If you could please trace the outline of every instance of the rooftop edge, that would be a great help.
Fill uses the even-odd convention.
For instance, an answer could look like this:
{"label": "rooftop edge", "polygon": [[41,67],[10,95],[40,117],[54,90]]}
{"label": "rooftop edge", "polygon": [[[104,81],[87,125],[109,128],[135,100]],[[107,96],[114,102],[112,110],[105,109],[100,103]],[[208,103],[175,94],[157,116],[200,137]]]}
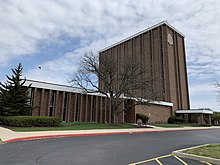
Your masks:
{"label": "rooftop edge", "polygon": [[165,24],[171,28],[172,29],[173,29],[177,32],[183,37],[185,38],[185,35],[170,24],[166,21],[161,21],[163,22],[158,23],[143,30],[139,32],[135,33],[135,34],[128,37],[117,42],[116,43],[106,47],[107,48],[104,48],[97,52],[99,53],[103,52],[111,48],[124,42],[129,40],[130,39],[135,37],[139,35],[155,28],[161,25]]}
{"label": "rooftop edge", "polygon": [[[27,86],[31,84],[31,87],[46,89],[53,90],[69,92],[72,92],[82,94],[86,94],[91,95],[107,97],[105,95],[98,92],[93,91],[86,93],[83,89],[70,86],[58,84],[45,82],[39,81],[34,80],[26,79],[26,81],[24,85]],[[151,101],[148,103],[152,104],[168,106],[173,106],[173,103],[169,102],[161,101]],[[146,102],[148,101],[144,99],[141,101]],[[129,97],[123,96],[121,97],[123,98],[127,98]],[[134,99],[135,101],[135,98],[131,98],[129,99]]]}

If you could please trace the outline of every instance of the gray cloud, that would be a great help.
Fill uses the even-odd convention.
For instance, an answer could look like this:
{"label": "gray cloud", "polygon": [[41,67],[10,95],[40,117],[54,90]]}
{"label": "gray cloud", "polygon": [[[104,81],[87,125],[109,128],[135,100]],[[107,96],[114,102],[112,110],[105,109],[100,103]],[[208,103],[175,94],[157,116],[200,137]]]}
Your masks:
{"label": "gray cloud", "polygon": [[[167,1],[161,0],[136,0],[132,1],[128,0],[119,1],[115,0],[109,0],[105,1],[99,0],[64,0],[60,1],[54,0],[0,0],[0,68],[8,66],[11,61],[26,58],[38,54],[39,58],[42,58],[41,51],[47,51],[47,47],[60,45],[61,49],[66,43],[65,39],[75,39],[79,41],[77,48],[73,48],[62,54],[58,51],[53,59],[38,64],[44,69],[34,69],[26,71],[25,75],[31,78],[36,79],[61,83],[65,83],[68,77],[76,68],[79,57],[88,50],[99,50],[132,34],[148,27],[163,20],[168,20],[172,25],[185,34],[186,40],[187,55],[189,79],[194,79],[207,82],[214,77],[219,80],[220,74],[220,40],[220,22],[218,21],[220,13],[220,1],[216,0],[196,0],[198,1],[184,0],[180,1],[172,0]],[[192,84],[191,90],[198,88]]]}

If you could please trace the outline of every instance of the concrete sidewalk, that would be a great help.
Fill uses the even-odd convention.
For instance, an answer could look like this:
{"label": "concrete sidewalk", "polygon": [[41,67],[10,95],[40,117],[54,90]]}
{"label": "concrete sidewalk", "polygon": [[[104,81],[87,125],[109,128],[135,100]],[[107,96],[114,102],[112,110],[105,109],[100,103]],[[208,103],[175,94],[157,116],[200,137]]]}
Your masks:
{"label": "concrete sidewalk", "polygon": [[179,131],[198,130],[218,129],[220,129],[220,127],[216,127],[212,126],[214,127],[192,127],[172,128],[163,128],[159,127],[151,128],[141,128],[121,129],[106,129],[86,130],[79,130],[59,131],[45,131],[25,132],[15,132],[6,128],[2,127],[0,127],[0,139],[4,142],[11,142],[24,140],[28,140],[46,138],[55,138],[62,137],[81,136],[98,136],[102,135],[121,134],[129,134],[136,133],[155,132],[166,132]]}

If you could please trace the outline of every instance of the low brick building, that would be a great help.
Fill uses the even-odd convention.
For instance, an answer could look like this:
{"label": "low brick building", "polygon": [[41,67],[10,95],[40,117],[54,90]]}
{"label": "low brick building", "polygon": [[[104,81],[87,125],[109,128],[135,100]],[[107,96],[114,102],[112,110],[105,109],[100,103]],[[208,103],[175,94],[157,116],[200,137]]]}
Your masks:
{"label": "low brick building", "polygon": [[189,123],[203,125],[211,125],[211,116],[213,113],[214,112],[210,110],[200,109],[192,109],[190,110],[178,110],[176,111],[176,115],[182,118],[183,118],[185,123]]}
{"label": "low brick building", "polygon": [[[43,82],[32,80],[27,80],[25,84],[27,86],[31,83],[30,94],[30,104],[35,108],[32,112],[32,116],[53,116],[60,117],[63,121],[70,122],[76,122],[74,121],[83,122],[112,123],[111,111],[111,107],[109,99],[103,95],[99,93],[86,93],[81,89],[68,86]],[[152,102],[146,105],[141,105],[129,106],[134,104],[134,100],[130,99],[131,100],[126,99],[119,108],[120,112],[118,118],[119,123],[136,123],[136,114],[139,113],[144,114],[150,117],[149,122],[152,123],[166,123],[168,118],[172,115],[172,108],[173,104],[168,102]],[[126,111],[123,110],[129,107]]]}

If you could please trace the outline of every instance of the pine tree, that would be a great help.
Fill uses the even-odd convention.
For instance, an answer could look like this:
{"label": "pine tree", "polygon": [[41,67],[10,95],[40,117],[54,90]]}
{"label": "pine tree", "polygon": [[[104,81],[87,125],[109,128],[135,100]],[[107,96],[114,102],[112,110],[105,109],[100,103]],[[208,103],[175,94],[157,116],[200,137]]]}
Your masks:
{"label": "pine tree", "polygon": [[19,67],[12,69],[13,74],[12,77],[6,76],[7,78],[7,80],[5,84],[0,83],[0,115],[5,116],[9,116],[26,115],[30,115],[31,110],[33,109],[31,105],[28,104],[29,96],[29,90],[30,86],[27,87],[23,85],[26,81],[26,80],[21,78],[23,68],[20,62],[18,66]]}

